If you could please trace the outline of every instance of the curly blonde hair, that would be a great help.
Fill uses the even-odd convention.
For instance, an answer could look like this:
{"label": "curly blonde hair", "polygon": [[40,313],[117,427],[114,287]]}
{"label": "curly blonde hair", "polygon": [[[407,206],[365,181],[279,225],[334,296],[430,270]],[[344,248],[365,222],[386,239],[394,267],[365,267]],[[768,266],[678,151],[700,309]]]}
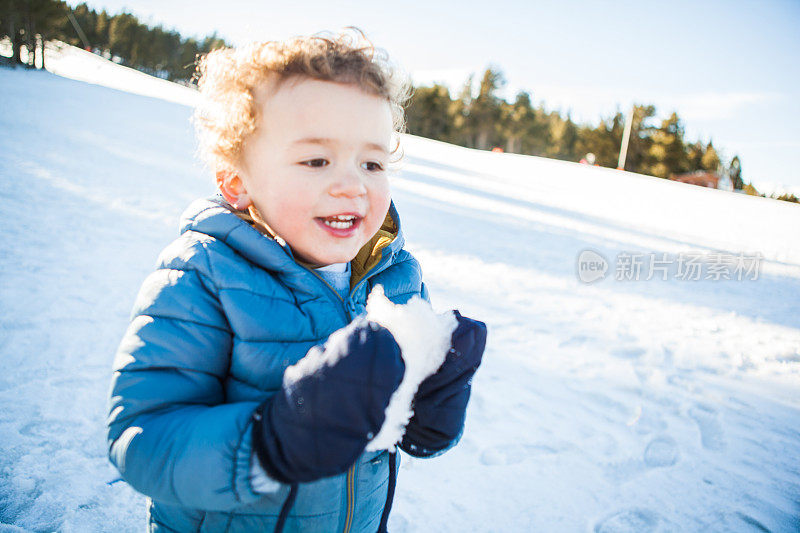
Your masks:
{"label": "curly blonde hair", "polygon": [[286,81],[297,77],[352,84],[366,92],[386,99],[391,108],[394,132],[401,133],[405,130],[404,106],[410,96],[410,86],[407,76],[390,62],[385,51],[374,47],[361,30],[351,27],[335,35],[327,32],[280,41],[256,42],[240,48],[225,48],[215,50],[198,59],[196,77],[201,95],[200,102],[195,111],[194,122],[198,137],[200,158],[214,171],[234,169],[239,161],[244,141],[257,128],[258,114],[258,103],[255,96],[257,87],[267,81],[274,83],[276,88]]}

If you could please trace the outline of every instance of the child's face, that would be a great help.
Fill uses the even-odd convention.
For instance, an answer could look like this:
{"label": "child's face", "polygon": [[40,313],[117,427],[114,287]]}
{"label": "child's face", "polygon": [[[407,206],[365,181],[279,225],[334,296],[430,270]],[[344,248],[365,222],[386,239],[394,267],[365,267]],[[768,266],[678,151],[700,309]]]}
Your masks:
{"label": "child's face", "polygon": [[240,196],[246,204],[252,202],[271,229],[290,245],[295,256],[305,262],[320,266],[352,260],[358,251],[379,229],[388,211],[390,195],[386,169],[393,129],[389,103],[352,85],[306,79],[300,79],[282,84],[276,91],[265,85],[257,96],[260,103],[259,125],[244,143],[240,173],[245,196]]}

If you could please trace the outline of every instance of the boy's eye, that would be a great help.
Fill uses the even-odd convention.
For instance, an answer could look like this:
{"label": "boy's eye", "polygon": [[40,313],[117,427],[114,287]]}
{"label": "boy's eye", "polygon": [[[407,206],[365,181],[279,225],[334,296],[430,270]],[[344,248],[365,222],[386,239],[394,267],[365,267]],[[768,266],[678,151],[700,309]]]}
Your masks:
{"label": "boy's eye", "polygon": [[313,159],[301,162],[300,164],[303,165],[315,168],[320,168],[326,166],[329,162],[327,160],[320,158]]}
{"label": "boy's eye", "polygon": [[383,170],[383,166],[379,163],[374,161],[370,161],[362,164],[362,167],[366,170],[372,172],[381,171]]}

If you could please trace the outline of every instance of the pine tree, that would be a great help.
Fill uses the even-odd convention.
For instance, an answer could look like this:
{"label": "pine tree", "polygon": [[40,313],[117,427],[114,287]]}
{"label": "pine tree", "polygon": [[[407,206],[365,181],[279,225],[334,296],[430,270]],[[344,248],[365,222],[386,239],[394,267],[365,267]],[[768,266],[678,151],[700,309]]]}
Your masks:
{"label": "pine tree", "polygon": [[214,32],[211,36],[207,36],[201,43],[200,48],[201,53],[207,53],[216,49],[221,48],[227,47],[227,43]]}
{"label": "pine tree", "polygon": [[698,141],[694,143],[688,144],[686,148],[687,152],[687,159],[688,165],[691,170],[702,169],[702,161],[705,150],[703,144]]}
{"label": "pine tree", "polygon": [[[89,8],[86,3],[81,3],[72,10],[73,16],[84,33],[91,47],[98,46],[99,39],[97,33],[97,14],[94,10]],[[82,47],[85,46],[75,33],[76,39],[71,44]]]}
{"label": "pine tree", "polygon": [[109,40],[110,18],[107,12],[103,10],[96,16],[96,24],[94,30],[97,40],[95,45],[104,50],[109,50]]}
{"label": "pine tree", "polygon": [[650,174],[662,178],[669,178],[671,175],[686,172],[688,168],[687,154],[683,140],[684,132],[683,127],[677,113],[673,112],[652,135],[653,143],[650,149],[650,155],[654,162],[648,169]]}
{"label": "pine tree", "polygon": [[619,110],[613,117],[601,120],[600,124],[595,128],[585,126],[578,129],[578,136],[575,147],[576,155],[582,156],[588,153],[594,153],[598,165],[612,168],[616,168],[618,162],[619,152],[623,134],[625,118]]}
{"label": "pine tree", "polygon": [[11,40],[12,52],[11,61],[13,65],[22,65],[21,54],[21,48],[23,44],[22,14],[19,9],[21,2],[20,0],[0,0],[0,38],[7,37]]}
{"label": "pine tree", "polygon": [[31,0],[32,15],[35,19],[36,29],[40,46],[40,68],[45,69],[45,44],[47,40],[59,37],[62,33],[62,28],[63,22],[66,17],[66,10],[69,9],[65,2],[58,0]]}
{"label": "pine tree", "polygon": [[534,155],[538,155],[537,150],[544,150],[543,145],[547,145],[546,130],[546,124],[540,119],[540,115],[533,106],[529,92],[521,91],[517,95],[512,105],[501,101],[501,119],[500,138],[504,141],[506,152]]}
{"label": "pine tree", "polygon": [[472,92],[473,76],[474,75],[470,74],[457,98],[453,102],[450,109],[450,116],[453,117],[453,143],[470,148],[474,148],[474,130],[472,122],[470,119],[470,111],[473,100]]}
{"label": "pine tree", "polygon": [[196,62],[200,52],[199,46],[196,40],[191,37],[182,41],[180,44],[176,62],[170,70],[172,79],[191,79],[194,73]]}
{"label": "pine tree", "polygon": [[656,115],[656,107],[652,105],[641,105],[637,104],[633,106],[633,117],[631,127],[631,132],[626,155],[625,169],[635,172],[641,173],[645,173],[647,168],[652,164],[650,157],[650,152],[653,142],[652,137],[653,133],[657,128],[650,124],[650,120]]}
{"label": "pine tree", "polygon": [[60,37],[59,30],[66,13],[66,4],[60,0],[0,0],[0,37],[8,36],[12,44],[12,64],[22,65],[21,52],[21,47],[25,46],[28,53],[27,66],[34,67],[37,62],[36,58],[39,57],[40,69],[45,67],[44,56],[45,42],[49,39]]}
{"label": "pine tree", "polygon": [[453,119],[450,113],[453,107],[453,102],[447,88],[435,83],[432,87],[420,87],[415,89],[411,100],[406,110],[406,120],[408,132],[415,135],[450,142],[452,137]]}
{"label": "pine tree", "polygon": [[505,83],[502,72],[487,67],[481,80],[477,97],[472,102],[468,112],[470,122],[475,133],[475,147],[479,149],[486,149],[495,144],[498,139],[497,130],[501,118],[500,99],[496,93]]}
{"label": "pine tree", "polygon": [[548,118],[548,129],[551,142],[546,151],[545,156],[565,160],[577,161],[579,158],[577,150],[577,144],[579,136],[578,126],[572,120],[569,112],[565,120],[556,112],[551,112]]}
{"label": "pine tree", "polygon": [[731,161],[729,168],[729,174],[734,190],[742,190],[744,186],[742,176],[742,172],[740,160],[738,155],[735,155]]}
{"label": "pine tree", "polygon": [[720,159],[718,154],[713,145],[713,141],[709,141],[705,148],[701,159],[700,166],[701,169],[713,172],[718,172],[720,165]]}

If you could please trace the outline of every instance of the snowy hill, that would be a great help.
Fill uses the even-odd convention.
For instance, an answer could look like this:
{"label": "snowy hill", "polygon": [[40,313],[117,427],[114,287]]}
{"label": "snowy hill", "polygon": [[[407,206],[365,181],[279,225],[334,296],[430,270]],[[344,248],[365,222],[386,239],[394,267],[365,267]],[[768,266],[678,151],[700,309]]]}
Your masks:
{"label": "snowy hill", "polygon": [[[476,379],[464,439],[453,451],[427,462],[404,456],[389,526],[394,533],[428,531],[639,531],[798,531],[800,521],[800,206],[542,158],[478,152],[406,135],[406,162],[391,184],[410,250],[420,259],[436,309],[456,308],[488,323],[490,343]],[[124,484],[106,459],[104,418],[112,358],[126,325],[135,294],[160,250],[176,236],[178,216],[192,199],[213,193],[212,178],[193,160],[194,144],[189,120],[194,93],[67,46],[46,58],[53,73],[0,69],[0,223],[4,237],[0,255],[0,524],[0,531],[140,531],[144,523],[144,498]],[[757,253],[763,256],[755,279],[712,279],[723,262]],[[578,256],[587,249],[606,261],[606,278],[587,284],[578,277]],[[682,279],[678,262],[694,252],[702,279]],[[626,280],[626,259],[643,259],[641,280]],[[653,258],[665,259],[666,271],[646,279]]]}

